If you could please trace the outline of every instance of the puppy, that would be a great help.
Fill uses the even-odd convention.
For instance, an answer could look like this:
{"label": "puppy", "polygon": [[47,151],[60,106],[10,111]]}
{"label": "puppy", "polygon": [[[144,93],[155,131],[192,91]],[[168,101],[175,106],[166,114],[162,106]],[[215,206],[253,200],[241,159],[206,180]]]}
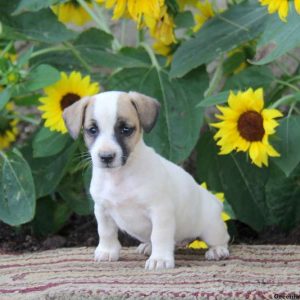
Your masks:
{"label": "puppy", "polygon": [[135,92],[124,92],[110,91],[82,99],[64,110],[63,116],[69,132],[73,138],[78,138],[82,126],[85,142],[91,154],[93,167],[90,193],[95,203],[94,210],[98,225],[98,230],[100,242],[95,251],[95,261],[118,261],[121,246],[118,240],[118,228],[130,234],[141,242],[137,252],[150,255],[144,267],[149,270],[170,268],[174,268],[174,245],[179,242],[200,237],[209,245],[209,249],[206,253],[206,258],[218,260],[229,256],[228,245],[229,236],[225,225],[221,218],[222,204],[209,192],[196,183],[192,177],[180,167],[162,157],[144,143],[143,138],[143,131],[148,132],[153,128],[158,116],[160,104],[154,99]]}

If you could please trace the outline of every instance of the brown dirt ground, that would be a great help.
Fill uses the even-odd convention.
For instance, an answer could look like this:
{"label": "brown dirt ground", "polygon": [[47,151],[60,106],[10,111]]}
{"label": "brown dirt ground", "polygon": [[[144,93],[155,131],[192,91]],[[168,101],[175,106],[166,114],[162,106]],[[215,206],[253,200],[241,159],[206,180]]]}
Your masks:
{"label": "brown dirt ground", "polygon": [[[13,228],[5,224],[0,222],[0,253],[18,253],[39,251],[63,247],[96,246],[98,242],[96,222],[93,216],[82,216],[72,215],[68,223],[56,234],[43,237],[39,237],[33,234],[29,225],[26,225],[20,228]],[[231,233],[232,239],[231,243],[238,244],[300,244],[300,226],[288,233],[286,233],[279,229],[274,227],[269,228],[258,234],[246,225],[237,221],[232,221],[228,224]],[[123,246],[135,246],[140,243],[125,233],[119,232],[119,238]]]}

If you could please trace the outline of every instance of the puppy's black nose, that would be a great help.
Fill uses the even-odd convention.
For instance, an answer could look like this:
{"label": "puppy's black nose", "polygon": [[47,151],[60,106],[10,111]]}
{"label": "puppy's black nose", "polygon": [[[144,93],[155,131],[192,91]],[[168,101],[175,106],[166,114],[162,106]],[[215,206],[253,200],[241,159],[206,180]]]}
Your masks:
{"label": "puppy's black nose", "polygon": [[100,153],[99,155],[100,159],[102,162],[107,164],[111,163],[114,159],[116,155],[116,153]]}

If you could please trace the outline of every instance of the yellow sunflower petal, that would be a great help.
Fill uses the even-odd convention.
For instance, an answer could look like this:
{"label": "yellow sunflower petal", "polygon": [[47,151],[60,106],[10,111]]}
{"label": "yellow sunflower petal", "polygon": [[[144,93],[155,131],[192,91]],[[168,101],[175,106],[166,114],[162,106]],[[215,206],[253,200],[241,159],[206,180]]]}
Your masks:
{"label": "yellow sunflower petal", "polygon": [[54,130],[63,133],[67,132],[62,116],[62,110],[67,106],[78,100],[82,97],[95,94],[99,91],[99,87],[98,83],[92,83],[90,80],[90,76],[83,77],[80,72],[73,71],[68,75],[62,71],[61,75],[61,79],[53,85],[45,88],[44,91],[46,95],[39,99],[42,105],[39,106],[38,109],[43,112],[42,117],[45,121],[44,126],[48,128],[53,131]]}

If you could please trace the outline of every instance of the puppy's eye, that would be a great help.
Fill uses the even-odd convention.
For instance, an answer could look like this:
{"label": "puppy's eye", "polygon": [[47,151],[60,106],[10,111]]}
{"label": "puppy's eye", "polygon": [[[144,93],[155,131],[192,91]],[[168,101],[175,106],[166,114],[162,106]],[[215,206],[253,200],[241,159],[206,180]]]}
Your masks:
{"label": "puppy's eye", "polygon": [[99,131],[97,126],[94,125],[90,127],[86,130],[89,135],[94,136],[99,133],[97,132]]}
{"label": "puppy's eye", "polygon": [[133,133],[135,129],[134,127],[130,127],[125,125],[121,125],[119,128],[121,134],[125,136],[129,136],[133,134],[131,133]]}

